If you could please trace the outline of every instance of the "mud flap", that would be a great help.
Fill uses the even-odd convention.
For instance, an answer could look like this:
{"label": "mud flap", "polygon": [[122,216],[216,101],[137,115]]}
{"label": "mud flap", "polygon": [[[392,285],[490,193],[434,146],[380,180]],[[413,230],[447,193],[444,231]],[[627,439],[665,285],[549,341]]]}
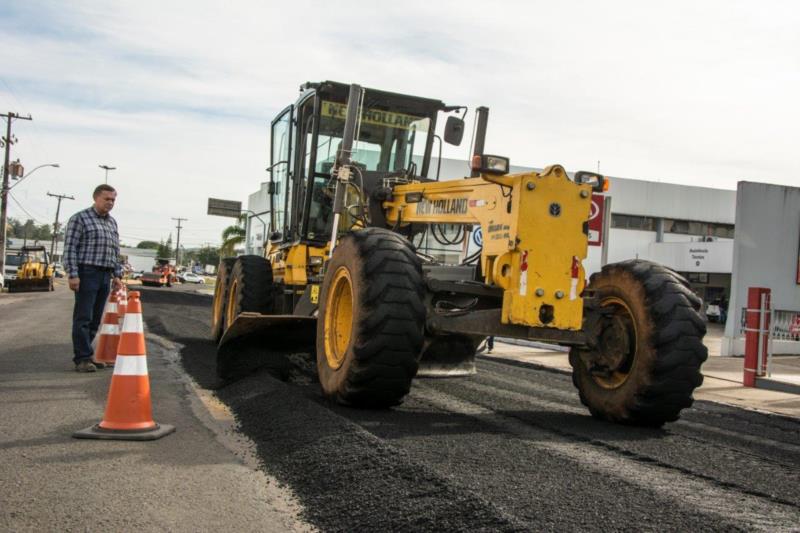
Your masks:
{"label": "mud flap", "polygon": [[220,341],[217,351],[217,373],[220,378],[228,380],[237,378],[264,367],[279,370],[287,366],[286,351],[306,351],[313,352],[316,340],[316,318],[291,315],[265,315],[248,311],[240,314],[226,330]]}

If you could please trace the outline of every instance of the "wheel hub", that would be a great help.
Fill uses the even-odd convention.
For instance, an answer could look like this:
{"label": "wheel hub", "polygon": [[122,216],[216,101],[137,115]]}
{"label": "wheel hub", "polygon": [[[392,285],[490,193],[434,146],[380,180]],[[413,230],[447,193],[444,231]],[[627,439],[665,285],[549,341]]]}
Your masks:
{"label": "wheel hub", "polygon": [[353,295],[352,282],[349,271],[344,267],[340,267],[334,275],[326,305],[324,335],[325,333],[325,354],[328,365],[333,369],[337,369],[341,367],[345,359],[346,354],[350,345],[353,325]]}
{"label": "wheel hub", "polygon": [[594,381],[604,388],[614,389],[625,383],[635,362],[636,356],[637,334],[631,310],[624,301],[615,297],[604,299],[600,306],[606,308],[606,313],[602,320],[601,329],[598,340],[597,348],[588,354],[587,366]]}

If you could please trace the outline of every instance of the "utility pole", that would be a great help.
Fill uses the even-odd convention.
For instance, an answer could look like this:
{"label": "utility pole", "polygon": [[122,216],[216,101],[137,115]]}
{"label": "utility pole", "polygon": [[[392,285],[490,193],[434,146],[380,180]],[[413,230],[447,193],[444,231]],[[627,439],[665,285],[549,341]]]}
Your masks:
{"label": "utility pole", "polygon": [[100,169],[101,168],[105,170],[105,182],[107,185],[108,181],[108,174],[109,170],[116,170],[116,167],[112,167],[107,165],[98,165]]}
{"label": "utility pole", "polygon": [[13,119],[32,120],[32,116],[23,117],[16,113],[12,112],[0,115],[6,119],[7,125],[6,136],[2,138],[5,146],[5,154],[3,172],[2,186],[0,189],[0,272],[5,272],[6,251],[7,214],[10,172],[10,146],[16,142],[11,133],[11,128]]}
{"label": "utility pole", "polygon": [[73,196],[54,194],[47,192],[47,195],[58,199],[57,209],[55,217],[55,221],[53,225],[53,238],[51,242],[50,257],[51,262],[54,257],[54,246],[57,252],[57,247],[59,227],[59,219],[61,200],[66,199],[74,200]]}
{"label": "utility pole", "polygon": [[178,224],[176,225],[177,231],[177,237],[175,250],[176,256],[176,269],[180,264],[180,234],[182,227],[180,222],[189,220],[185,218],[176,217],[172,217],[172,220],[176,220]]}

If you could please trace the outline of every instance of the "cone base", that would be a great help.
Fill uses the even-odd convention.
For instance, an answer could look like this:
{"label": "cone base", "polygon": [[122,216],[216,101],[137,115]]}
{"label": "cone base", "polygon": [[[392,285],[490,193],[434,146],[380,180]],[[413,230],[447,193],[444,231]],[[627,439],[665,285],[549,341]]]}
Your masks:
{"label": "cone base", "polygon": [[73,438],[85,439],[118,440],[145,441],[159,439],[175,431],[175,427],[171,425],[161,424],[156,424],[156,427],[148,430],[112,430],[104,429],[96,425],[90,427],[73,433]]}

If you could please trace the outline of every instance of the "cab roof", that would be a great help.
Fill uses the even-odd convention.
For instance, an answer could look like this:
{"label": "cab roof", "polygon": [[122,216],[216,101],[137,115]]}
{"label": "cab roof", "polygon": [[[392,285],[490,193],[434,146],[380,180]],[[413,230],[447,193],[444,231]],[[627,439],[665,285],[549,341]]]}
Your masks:
{"label": "cab roof", "polygon": [[[385,102],[391,107],[408,107],[410,106],[430,112],[435,112],[443,110],[449,110],[449,107],[439,100],[397,93],[364,87],[368,98]],[[313,90],[323,95],[330,95],[342,101],[346,100],[349,93],[349,84],[327,80],[320,82],[307,82],[299,87],[302,93],[301,100],[307,91]]]}

